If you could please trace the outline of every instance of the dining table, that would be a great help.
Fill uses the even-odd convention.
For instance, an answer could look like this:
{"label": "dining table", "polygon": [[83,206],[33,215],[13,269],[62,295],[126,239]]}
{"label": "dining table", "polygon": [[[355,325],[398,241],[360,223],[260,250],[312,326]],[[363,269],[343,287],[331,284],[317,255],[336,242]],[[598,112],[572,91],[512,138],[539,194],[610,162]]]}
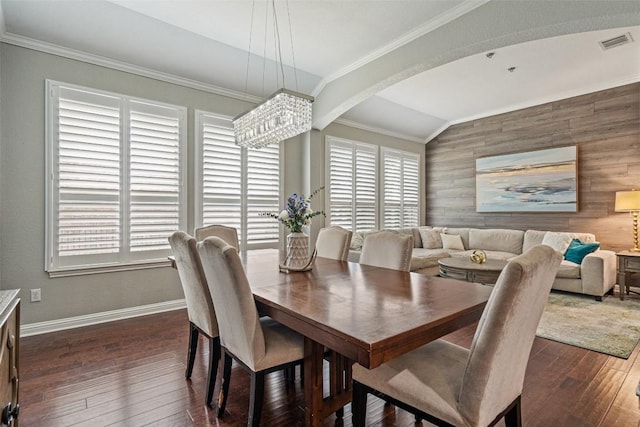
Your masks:
{"label": "dining table", "polygon": [[[304,337],[304,395],[305,426],[321,426],[325,418],[351,401],[351,367],[354,362],[371,369],[432,341],[479,320],[491,293],[492,287],[458,280],[317,257],[311,271],[282,273],[279,268],[280,254],[277,250],[259,250],[242,259],[259,312],[296,331]],[[329,359],[330,390],[325,394],[323,364],[327,354],[331,355]]]}

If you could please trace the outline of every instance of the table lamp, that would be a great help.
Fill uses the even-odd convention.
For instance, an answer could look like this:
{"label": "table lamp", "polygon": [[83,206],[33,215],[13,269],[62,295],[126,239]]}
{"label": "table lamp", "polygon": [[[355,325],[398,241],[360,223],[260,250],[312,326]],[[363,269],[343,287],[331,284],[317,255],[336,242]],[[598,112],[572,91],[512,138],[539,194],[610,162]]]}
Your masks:
{"label": "table lamp", "polygon": [[638,215],[640,211],[640,191],[633,190],[629,191],[620,191],[616,192],[615,203],[615,212],[631,212],[633,216],[633,229],[634,247],[629,251],[640,252],[640,248],[638,245]]}

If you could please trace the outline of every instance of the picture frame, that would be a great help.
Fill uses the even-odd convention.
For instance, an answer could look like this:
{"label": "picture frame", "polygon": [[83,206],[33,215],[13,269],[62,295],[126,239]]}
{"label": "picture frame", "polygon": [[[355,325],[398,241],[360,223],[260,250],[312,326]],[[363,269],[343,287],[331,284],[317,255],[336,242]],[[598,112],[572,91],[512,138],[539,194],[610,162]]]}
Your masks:
{"label": "picture frame", "polygon": [[476,212],[578,212],[577,145],[563,147],[477,158],[476,163]]}

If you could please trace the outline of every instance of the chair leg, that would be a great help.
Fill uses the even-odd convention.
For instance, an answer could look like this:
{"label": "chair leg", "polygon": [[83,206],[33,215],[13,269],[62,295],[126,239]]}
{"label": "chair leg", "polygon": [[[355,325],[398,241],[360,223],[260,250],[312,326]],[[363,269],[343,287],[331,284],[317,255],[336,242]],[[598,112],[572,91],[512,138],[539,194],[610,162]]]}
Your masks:
{"label": "chair leg", "polygon": [[223,373],[222,382],[220,388],[220,393],[218,399],[217,417],[222,417],[224,413],[225,408],[228,395],[232,364],[232,357],[224,351],[222,352],[223,368]]}
{"label": "chair leg", "polygon": [[208,406],[211,406],[217,374],[218,366],[221,355],[220,337],[209,338],[209,367],[207,383],[207,388],[205,400],[205,404]]}
{"label": "chair leg", "polygon": [[199,332],[197,328],[192,322],[189,323],[190,329],[187,360],[187,366],[185,372],[185,376],[188,380],[191,377],[193,369],[197,347],[198,342]]}
{"label": "chair leg", "polygon": [[519,397],[515,403],[512,407],[505,415],[505,427],[522,427],[521,418],[521,401]]}
{"label": "chair leg", "polygon": [[247,426],[259,427],[264,397],[264,372],[251,372],[250,399]]}
{"label": "chair leg", "polygon": [[353,381],[352,401],[351,406],[352,404],[352,422],[354,427],[364,427],[366,418],[367,392],[362,384],[355,381]]}

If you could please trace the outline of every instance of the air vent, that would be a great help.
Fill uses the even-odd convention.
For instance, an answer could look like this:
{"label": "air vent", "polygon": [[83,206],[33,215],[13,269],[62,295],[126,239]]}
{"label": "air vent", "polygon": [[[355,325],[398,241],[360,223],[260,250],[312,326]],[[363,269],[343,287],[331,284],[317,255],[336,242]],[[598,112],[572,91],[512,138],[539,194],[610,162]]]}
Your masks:
{"label": "air vent", "polygon": [[599,43],[603,50],[607,50],[629,43],[633,41],[633,39],[630,33],[626,33],[621,35],[607,40],[601,41]]}

